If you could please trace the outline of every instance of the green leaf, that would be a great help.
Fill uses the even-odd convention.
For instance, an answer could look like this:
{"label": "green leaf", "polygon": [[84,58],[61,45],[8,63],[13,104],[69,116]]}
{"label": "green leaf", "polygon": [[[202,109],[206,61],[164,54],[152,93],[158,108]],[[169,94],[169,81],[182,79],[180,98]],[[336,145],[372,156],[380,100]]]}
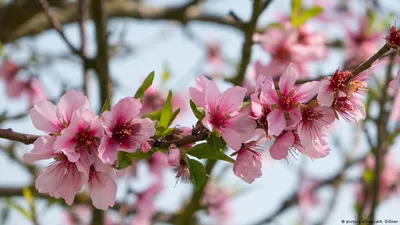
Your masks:
{"label": "green leaf", "polygon": [[375,175],[373,171],[367,169],[366,171],[365,169],[363,176],[363,180],[364,180],[366,184],[371,184],[374,180]]}
{"label": "green leaf", "polygon": [[170,120],[171,120],[173,112],[172,107],[172,102],[171,104],[172,98],[172,93],[170,90],[167,99],[161,112],[160,120],[158,124],[157,125],[157,131],[158,133],[162,133],[168,128]]}
{"label": "green leaf", "polygon": [[132,160],[130,161],[135,160],[139,160],[148,159],[153,155],[154,151],[150,151],[146,153],[139,151],[131,153],[125,153],[125,155],[129,157]]}
{"label": "green leaf", "polygon": [[200,189],[204,184],[206,179],[206,172],[204,167],[203,164],[196,160],[190,159],[189,158],[189,163],[190,179],[196,191]]}
{"label": "green leaf", "polygon": [[154,111],[144,115],[143,117],[146,118],[150,118],[152,120],[156,121],[160,120],[161,115],[162,111],[163,110],[156,110],[158,111]]}
{"label": "green leaf", "polygon": [[27,201],[29,205],[33,205],[34,203],[34,201],[31,189],[29,187],[25,187],[24,189],[23,187],[23,195],[24,197]]}
{"label": "green leaf", "polygon": [[306,10],[297,18],[296,19],[293,25],[296,27],[298,27],[303,24],[310,19],[317,16],[318,15],[323,12],[323,8],[318,6],[316,6],[314,7]]}
{"label": "green leaf", "polygon": [[110,110],[110,106],[109,101],[110,100],[106,99],[102,107],[100,114],[101,114],[106,111],[109,111]]}
{"label": "green leaf", "polygon": [[200,121],[205,117],[205,113],[204,110],[201,109],[197,107],[195,103],[191,100],[190,101],[190,106],[196,118]]}
{"label": "green leaf", "polygon": [[204,143],[198,144],[191,148],[187,153],[188,154],[195,157],[199,159],[211,159],[227,161],[234,164],[235,160],[226,155],[224,152],[226,145],[222,138],[218,138],[218,137],[213,136],[207,139],[207,143]]}
{"label": "green leaf", "polygon": [[180,108],[178,108],[178,109],[174,111],[168,123],[168,127],[167,125],[168,128],[176,118],[177,116],[180,112]]}
{"label": "green leaf", "polygon": [[302,0],[292,0],[292,4],[291,19],[293,25],[295,25],[295,22],[299,16],[302,6]]}
{"label": "green leaf", "polygon": [[122,152],[118,152],[118,163],[116,169],[120,170],[132,165],[132,159],[126,154],[130,154],[131,153]]}
{"label": "green leaf", "polygon": [[9,199],[11,198],[7,199],[7,203],[8,207],[12,208],[16,210],[20,213],[25,217],[30,220],[32,219],[31,213],[29,212],[20,205],[11,199]]}
{"label": "green leaf", "polygon": [[155,73],[153,70],[146,78],[143,83],[139,88],[136,93],[135,92],[134,98],[139,99],[139,97],[142,101],[145,92],[152,84],[154,79]]}
{"label": "green leaf", "polygon": [[167,65],[169,64],[164,64],[164,68],[162,76],[162,80],[161,83],[164,84],[168,81],[171,76],[171,71],[169,66]]}

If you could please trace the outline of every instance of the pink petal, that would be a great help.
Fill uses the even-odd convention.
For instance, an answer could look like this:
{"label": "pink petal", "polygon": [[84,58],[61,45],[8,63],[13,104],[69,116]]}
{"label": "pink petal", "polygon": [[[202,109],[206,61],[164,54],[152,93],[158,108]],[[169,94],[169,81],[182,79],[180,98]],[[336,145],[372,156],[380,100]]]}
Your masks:
{"label": "pink petal", "polygon": [[279,87],[283,94],[285,95],[287,94],[294,88],[296,80],[296,72],[293,68],[291,63],[286,69],[279,81]]}
{"label": "pink petal", "polygon": [[215,82],[205,79],[206,86],[205,87],[205,93],[206,105],[207,105],[209,109],[214,110],[216,104],[218,99],[220,98],[221,94]]}
{"label": "pink petal", "polygon": [[36,103],[30,111],[30,114],[32,122],[35,127],[36,128],[48,134],[57,133],[61,131],[63,127],[61,123],[56,115],[56,111],[57,109],[55,105],[48,101],[42,101],[37,104]]}
{"label": "pink petal", "polygon": [[92,200],[92,205],[98,209],[105,210],[107,210],[109,206],[110,207],[114,206],[115,202],[117,189],[117,185],[114,179],[109,174],[105,173],[98,173],[89,181],[88,186],[88,193]]}
{"label": "pink petal", "polygon": [[281,110],[273,110],[272,112],[268,114],[267,119],[268,125],[269,123],[268,130],[268,134],[270,135],[279,136],[286,126],[286,121],[284,116],[284,112]]}
{"label": "pink petal", "polygon": [[106,135],[104,135],[101,141],[101,143],[99,147],[99,157],[102,161],[104,163],[109,164],[113,164],[117,159],[117,146],[115,142],[111,138]]}
{"label": "pink petal", "polygon": [[139,113],[142,106],[139,99],[135,99],[132,97],[128,97],[121,99],[117,104],[113,106],[111,110],[112,114],[113,122],[116,123],[124,123],[129,121],[136,117]]}
{"label": "pink petal", "polygon": [[169,166],[174,167],[178,165],[179,165],[179,164],[181,157],[180,151],[179,148],[175,147],[173,147],[169,150],[168,155],[168,162]]}
{"label": "pink petal", "polygon": [[217,103],[220,111],[226,114],[227,115],[229,115],[240,110],[242,106],[244,97],[245,97],[246,89],[241,87],[236,86],[236,87],[229,88],[225,91],[223,92],[221,97],[219,98]]}
{"label": "pink petal", "polygon": [[307,103],[314,97],[318,94],[318,93],[320,82],[316,81],[310,81],[312,82],[308,82],[299,86],[295,94],[295,99],[301,103]]}
{"label": "pink petal", "polygon": [[42,136],[37,139],[34,143],[34,147],[31,152],[28,153],[23,156],[24,161],[28,163],[32,163],[43,159],[47,159],[55,157],[57,155],[54,151],[53,145],[56,139],[55,137],[51,136]]}
{"label": "pink petal", "polygon": [[290,148],[294,143],[295,139],[294,138],[293,132],[289,131],[277,137],[275,141],[269,149],[271,157],[274,159],[279,160],[287,157]]}
{"label": "pink petal", "polygon": [[253,93],[255,94],[252,94],[250,98],[251,98],[251,102],[252,116],[257,119],[262,115],[262,106],[260,100],[258,98],[258,93]]}
{"label": "pink petal", "polygon": [[276,92],[274,82],[271,77],[267,77],[266,81],[265,81],[263,86],[261,86],[261,90],[262,90],[260,99],[262,103],[264,103],[268,105],[272,105],[277,104],[279,103],[278,98],[278,96]]}
{"label": "pink petal", "polygon": [[233,167],[234,174],[239,177],[244,181],[250,184],[254,182],[256,178],[257,178],[261,177],[262,173],[261,168],[262,168],[261,157],[256,153],[250,150],[240,150],[238,153],[236,160]]}
{"label": "pink petal", "polygon": [[240,112],[237,116],[230,118],[225,127],[230,129],[235,130],[236,133],[239,134],[241,143],[244,143],[252,137],[257,126],[256,122],[250,117],[248,113],[244,113]]}
{"label": "pink petal", "polygon": [[224,139],[228,146],[234,150],[238,150],[241,148],[242,144],[241,137],[235,130],[231,129],[221,129],[220,132],[223,139]]}
{"label": "pink petal", "polygon": [[88,110],[89,106],[89,102],[86,96],[82,95],[84,94],[73,89],[69,89],[61,98],[58,107],[57,111],[57,115],[59,118],[64,120],[64,121],[69,123],[71,121],[72,115],[74,111],[81,107],[87,108]]}
{"label": "pink petal", "polygon": [[325,80],[321,82],[318,95],[317,98],[323,106],[331,107],[333,103],[334,99],[334,92],[332,88],[330,86],[330,82],[329,80]]}
{"label": "pink petal", "polygon": [[196,106],[200,107],[205,108],[206,105],[205,100],[205,94],[204,92],[197,89],[198,88],[190,87],[189,89],[189,93],[190,97],[196,105]]}

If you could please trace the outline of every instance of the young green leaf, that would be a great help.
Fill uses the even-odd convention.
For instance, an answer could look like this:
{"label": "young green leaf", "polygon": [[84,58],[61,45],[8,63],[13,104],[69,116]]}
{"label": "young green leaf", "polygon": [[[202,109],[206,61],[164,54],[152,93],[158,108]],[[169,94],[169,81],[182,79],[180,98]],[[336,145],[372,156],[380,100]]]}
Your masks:
{"label": "young green leaf", "polygon": [[205,117],[205,115],[204,111],[196,106],[195,104],[191,99],[190,101],[190,106],[196,118],[200,121]]}
{"label": "young green leaf", "polygon": [[178,109],[174,111],[168,123],[168,127],[167,125],[168,128],[176,118],[177,116],[180,112],[180,108],[178,108]]}
{"label": "young green leaf", "polygon": [[144,115],[143,117],[146,118],[150,118],[150,119],[155,121],[159,121],[159,120],[161,116],[162,110],[156,110],[158,111],[154,111]]}
{"label": "young green leaf", "polygon": [[7,200],[7,204],[9,208],[12,208],[16,210],[29,220],[33,217],[32,216],[30,212],[29,212],[20,205],[13,200],[9,198]]}
{"label": "young green leaf", "polygon": [[295,26],[296,21],[299,16],[300,13],[302,8],[302,0],[292,0],[292,4],[291,19],[293,25]]}
{"label": "young green leaf", "polygon": [[135,92],[134,98],[138,99],[139,97],[142,101],[145,92],[152,84],[154,79],[155,73],[153,70],[146,78],[143,83],[139,88],[136,93]]}
{"label": "young green leaf", "polygon": [[299,27],[310,19],[317,16],[321,13],[323,12],[323,8],[319,7],[320,6],[315,6],[315,7],[308,9],[302,12],[296,19],[293,25],[296,27]]}
{"label": "young green leaf", "polygon": [[25,199],[28,203],[29,205],[33,205],[34,204],[34,200],[31,189],[29,187],[25,187],[24,189],[23,187],[23,195]]}
{"label": "young green leaf", "polygon": [[231,158],[224,153],[224,151],[226,144],[222,139],[223,138],[212,137],[208,139],[207,138],[207,143],[204,143],[198,144],[192,147],[187,153],[188,154],[195,157],[199,159],[212,159],[226,161],[234,164],[235,160]]}
{"label": "young green leaf", "polygon": [[161,83],[164,84],[168,81],[171,76],[171,71],[169,65],[168,67],[168,63],[167,65],[165,62],[162,76],[162,80]]}
{"label": "young green leaf", "polygon": [[157,125],[157,131],[161,133],[162,133],[168,128],[170,120],[171,120],[173,112],[172,105],[171,100],[172,102],[172,93],[170,90],[166,101],[162,109],[159,123]]}
{"label": "young green leaf", "polygon": [[125,153],[127,157],[128,156],[131,160],[139,160],[148,159],[152,156],[154,152],[152,151],[150,151],[146,153],[139,151],[131,153]]}
{"label": "young green leaf", "polygon": [[129,153],[123,152],[118,152],[118,163],[116,169],[120,170],[132,165],[132,160],[127,154]]}
{"label": "young green leaf", "polygon": [[196,160],[190,159],[189,158],[189,163],[190,179],[196,191],[200,189],[204,184],[206,179],[206,172],[204,167],[203,164]]}
{"label": "young green leaf", "polygon": [[109,111],[110,110],[110,106],[109,101],[110,100],[106,99],[102,107],[100,114],[101,114],[106,111]]}

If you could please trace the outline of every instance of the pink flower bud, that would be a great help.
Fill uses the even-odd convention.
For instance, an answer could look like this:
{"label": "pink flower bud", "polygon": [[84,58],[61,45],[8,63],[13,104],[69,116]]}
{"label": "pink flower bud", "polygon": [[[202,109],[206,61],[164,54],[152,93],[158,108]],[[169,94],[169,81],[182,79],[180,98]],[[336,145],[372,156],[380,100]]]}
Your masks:
{"label": "pink flower bud", "polygon": [[385,38],[387,42],[387,44],[391,46],[393,48],[397,50],[400,50],[400,29],[396,29],[396,27],[392,26],[390,29],[390,34]]}
{"label": "pink flower bud", "polygon": [[168,162],[169,166],[174,167],[178,165],[180,161],[180,150],[175,146],[174,146],[170,148],[168,155]]}

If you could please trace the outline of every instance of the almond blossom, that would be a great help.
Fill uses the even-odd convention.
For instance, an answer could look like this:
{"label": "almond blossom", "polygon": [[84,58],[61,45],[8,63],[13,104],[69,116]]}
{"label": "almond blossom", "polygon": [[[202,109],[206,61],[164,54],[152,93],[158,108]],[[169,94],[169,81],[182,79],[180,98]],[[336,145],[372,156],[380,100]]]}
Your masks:
{"label": "almond blossom", "polygon": [[268,126],[268,135],[278,136],[287,126],[295,126],[301,119],[299,104],[309,102],[317,93],[317,86],[319,82],[315,81],[309,82],[296,87],[295,85],[296,79],[296,73],[292,66],[289,66],[279,80],[279,90],[275,89],[274,81],[269,77],[263,85],[261,94],[271,111],[267,117],[268,124],[274,124],[274,126]]}
{"label": "almond blossom", "polygon": [[69,161],[76,163],[79,170],[88,174],[90,167],[95,161],[98,154],[98,148],[100,144],[100,139],[102,135],[103,131],[100,122],[98,118],[93,112],[88,109],[84,108],[80,108],[74,112],[72,116],[72,120],[71,124],[67,127],[57,139],[54,144],[54,148],[62,152],[67,156]]}
{"label": "almond blossom", "polygon": [[174,167],[178,165],[181,157],[179,148],[175,147],[177,146],[173,146],[171,147],[170,148],[168,154],[168,162],[169,166]]}
{"label": "almond blossom", "polygon": [[101,141],[99,149],[99,157],[104,163],[113,164],[117,159],[117,151],[134,152],[140,149],[142,144],[144,144],[155,132],[154,124],[149,118],[143,119],[137,118],[141,108],[141,104],[140,101],[131,97],[128,97],[121,100],[109,111],[103,112],[101,121],[105,132]]}
{"label": "almond blossom", "polygon": [[250,138],[253,134],[256,124],[249,116],[248,114],[240,112],[245,94],[246,89],[241,87],[233,87],[228,89],[221,94],[216,84],[204,77],[196,78],[197,88],[189,88],[190,96],[196,105],[203,108],[206,112],[206,116],[202,121],[203,125],[209,130],[212,131],[216,130],[220,133],[222,137],[231,148],[235,150],[239,150],[242,144]]}
{"label": "almond blossom", "polygon": [[260,152],[263,148],[260,145],[266,141],[266,137],[264,129],[256,129],[252,138],[249,139],[241,148],[237,153],[237,157],[233,167],[233,171],[235,175],[239,177],[244,181],[248,183],[253,183],[257,177],[258,179],[262,174],[261,168],[262,166],[262,156]]}
{"label": "almond blossom", "polygon": [[88,184],[88,189],[87,187],[88,194],[91,198],[94,206],[99,209],[106,210],[110,207],[114,206],[115,201],[116,197],[117,187],[116,180],[115,182],[116,175],[113,169],[110,165],[102,163],[100,159],[97,158],[90,168]]}

